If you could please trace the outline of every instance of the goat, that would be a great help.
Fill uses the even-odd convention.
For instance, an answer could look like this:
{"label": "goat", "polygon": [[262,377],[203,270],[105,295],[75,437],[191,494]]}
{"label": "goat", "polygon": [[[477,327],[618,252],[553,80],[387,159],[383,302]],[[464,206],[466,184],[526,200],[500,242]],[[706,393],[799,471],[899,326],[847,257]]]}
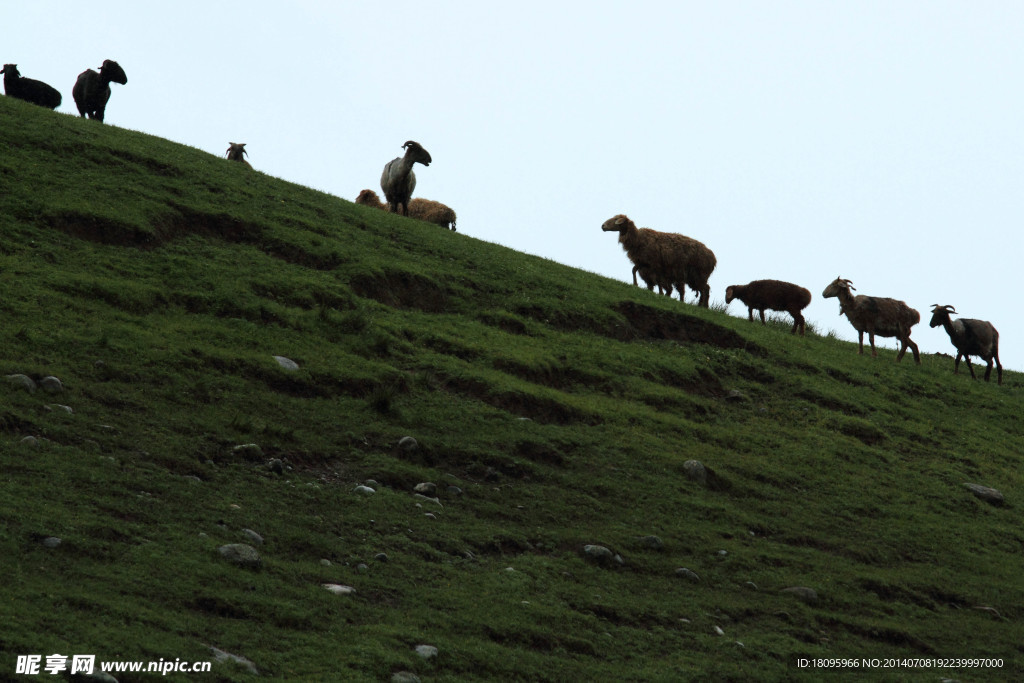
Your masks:
{"label": "goat", "polygon": [[648,228],[638,228],[626,215],[620,214],[607,220],[601,227],[604,232],[619,232],[619,241],[630,260],[641,274],[648,273],[644,278],[649,286],[654,282],[664,289],[669,285],[674,285],[679,290],[681,302],[685,296],[685,285],[699,293],[699,306],[709,307],[710,291],[708,280],[718,261],[712,251],[699,241],[679,234],[656,231]]}
{"label": "goat", "polygon": [[811,293],[807,289],[788,282],[769,279],[751,281],[746,285],[734,285],[727,287],[725,300],[727,305],[734,299],[738,299],[748,307],[748,319],[753,322],[753,310],[758,309],[762,324],[766,324],[765,317],[765,309],[788,312],[793,316],[794,322],[791,333],[795,335],[799,327],[801,337],[805,334],[806,323],[801,311],[808,306],[811,300]]}
{"label": "goat", "polygon": [[390,209],[394,213],[409,216],[409,201],[416,184],[416,179],[412,169],[414,163],[420,163],[428,167],[432,160],[430,155],[419,143],[410,140],[402,145],[406,152],[403,157],[399,157],[387,163],[383,171],[380,183]]}
{"label": "goat", "polygon": [[930,324],[932,328],[942,325],[958,352],[954,365],[954,373],[958,375],[958,368],[961,358],[965,360],[972,378],[976,379],[970,360],[971,355],[980,356],[987,364],[984,379],[989,382],[994,360],[997,371],[997,383],[1001,385],[1002,366],[998,356],[999,333],[990,322],[980,320],[960,318],[954,321],[950,317],[950,313],[956,313],[954,306],[933,304]]}
{"label": "goat", "polygon": [[126,74],[117,62],[105,59],[98,73],[90,69],[79,74],[73,89],[73,96],[81,116],[103,122],[106,106],[111,94],[110,83],[127,84]]}
{"label": "goat", "polygon": [[864,332],[868,333],[873,357],[877,357],[874,341],[875,335],[886,337],[894,337],[901,342],[901,348],[897,355],[897,363],[901,360],[909,346],[912,350],[915,362],[921,364],[918,346],[910,338],[911,328],[920,321],[920,313],[902,301],[889,298],[873,297],[862,295],[853,296],[850,290],[855,290],[850,280],[838,278],[826,287],[822,294],[824,298],[837,297],[840,304],[840,315],[846,315],[853,327],[859,332],[859,353],[864,354],[863,345]]}
{"label": "goat", "polygon": [[248,168],[252,168],[250,163],[243,158],[248,153],[245,149],[245,143],[241,143],[229,142],[229,147],[226,151],[226,158],[229,160],[242,163]]}
{"label": "goat", "polygon": [[60,93],[51,86],[41,81],[21,77],[16,64],[5,64],[0,73],[4,73],[4,86],[6,95],[54,110],[61,104],[62,98]]}
{"label": "goat", "polygon": [[[416,198],[410,200],[408,217],[433,223],[452,230],[456,232],[456,212],[443,203],[428,199]],[[357,197],[354,203],[386,211],[390,210],[388,205],[380,201],[379,196],[373,191],[369,189],[363,189]]]}

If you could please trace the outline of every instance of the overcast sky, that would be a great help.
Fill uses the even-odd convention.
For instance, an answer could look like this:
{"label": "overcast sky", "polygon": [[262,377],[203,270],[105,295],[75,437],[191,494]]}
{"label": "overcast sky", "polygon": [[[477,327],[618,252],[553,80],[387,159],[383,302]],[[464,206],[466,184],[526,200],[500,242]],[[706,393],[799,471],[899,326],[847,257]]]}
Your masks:
{"label": "overcast sky", "polygon": [[[128,85],[114,85],[106,123],[149,133],[222,156],[229,141],[245,142],[255,169],[351,200],[365,187],[378,191],[381,170],[409,138],[420,142],[435,159],[428,169],[418,166],[416,195],[446,202],[458,212],[459,232],[617,279],[631,281],[631,266],[612,234],[599,231],[603,220],[624,212],[640,226],[685,234],[705,242],[718,256],[711,301],[723,301],[726,286],[761,278],[787,279],[810,289],[815,297],[805,315],[822,331],[857,338],[835,302],[819,295],[837,275],[852,280],[858,293],[904,299],[923,315],[912,336],[925,352],[954,350],[944,332],[927,328],[932,303],[953,304],[963,316],[991,320],[1001,332],[1003,366],[1024,371],[1024,324],[1017,300],[1024,247],[1024,6],[1023,2],[815,1],[532,2],[387,2],[178,0],[174,2],[34,0],[6,7],[0,29],[0,62],[17,63],[23,76],[47,81],[63,93],[62,113],[77,114],[70,91],[78,73],[114,58],[128,73]],[[731,303],[732,315],[747,315],[739,302]]]}

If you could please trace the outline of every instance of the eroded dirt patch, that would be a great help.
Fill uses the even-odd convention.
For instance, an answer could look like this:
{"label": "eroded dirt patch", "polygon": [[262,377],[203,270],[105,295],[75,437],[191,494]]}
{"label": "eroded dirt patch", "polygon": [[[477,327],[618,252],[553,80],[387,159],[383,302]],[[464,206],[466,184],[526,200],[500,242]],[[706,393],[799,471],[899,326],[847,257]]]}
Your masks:
{"label": "eroded dirt patch", "polygon": [[359,296],[372,299],[389,306],[402,309],[413,309],[431,313],[442,313],[449,309],[449,295],[445,288],[432,280],[423,276],[399,270],[391,270],[383,273],[363,274],[353,277],[350,283],[353,291]]}
{"label": "eroded dirt patch", "polygon": [[668,340],[683,343],[702,343],[728,349],[743,349],[760,356],[766,355],[766,351],[758,345],[750,342],[734,331],[706,320],[682,313],[651,308],[631,301],[626,301],[619,304],[615,309],[625,317],[635,338],[653,340]]}

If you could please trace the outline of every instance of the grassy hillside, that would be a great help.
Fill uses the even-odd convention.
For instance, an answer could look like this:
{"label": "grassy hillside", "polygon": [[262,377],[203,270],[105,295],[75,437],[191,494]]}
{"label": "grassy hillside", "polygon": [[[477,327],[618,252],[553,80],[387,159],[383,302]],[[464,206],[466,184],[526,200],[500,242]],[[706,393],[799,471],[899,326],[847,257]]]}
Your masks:
{"label": "grassy hillside", "polygon": [[[872,680],[992,680],[1024,677],[1022,376],[1008,371],[1001,387],[953,375],[950,358],[925,357],[922,365],[858,356],[854,345],[818,335],[793,339],[785,322],[767,328],[415,221],[399,218],[266,176],[189,147],[0,98],[0,375],[60,378],[61,392],[29,391],[8,378],[0,383],[0,562],[6,596],[0,605],[0,679],[13,675],[16,654],[95,654],[98,660],[210,661],[212,646],[251,661],[264,679],[381,681],[405,670],[425,681],[598,680],[822,680],[825,671],[797,667],[797,658],[1001,657],[1002,669],[899,669],[857,674]],[[245,528],[262,535],[260,569],[240,568],[218,554],[219,546],[250,541]],[[247,680],[256,677],[241,665],[217,663],[212,673],[166,680]],[[1000,507],[973,496],[965,482],[995,487],[1007,498]],[[622,559],[601,563],[583,551],[600,544]],[[711,470],[704,484],[687,476],[689,459]],[[423,481],[437,484],[436,500],[413,491]],[[321,584],[345,584],[356,592],[337,596]],[[119,674],[119,681],[154,680],[154,674]],[[791,587],[811,588],[818,598],[805,601]],[[423,659],[417,645],[436,646],[437,657]],[[292,359],[299,369],[284,369],[274,356]]]}

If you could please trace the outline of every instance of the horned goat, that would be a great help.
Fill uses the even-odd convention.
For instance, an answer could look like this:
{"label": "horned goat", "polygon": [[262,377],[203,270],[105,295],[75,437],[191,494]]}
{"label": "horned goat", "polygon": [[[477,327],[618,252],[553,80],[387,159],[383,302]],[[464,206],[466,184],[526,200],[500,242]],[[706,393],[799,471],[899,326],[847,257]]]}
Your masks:
{"label": "horned goat", "polygon": [[226,151],[226,158],[229,160],[242,163],[248,168],[252,168],[250,163],[243,158],[248,153],[245,149],[245,143],[241,143],[229,142],[229,147]]}
{"label": "horned goat", "polygon": [[405,155],[388,162],[384,168],[381,178],[381,186],[391,211],[405,216],[409,216],[409,201],[416,185],[416,178],[412,169],[414,164],[418,162],[428,167],[432,160],[430,155],[419,143],[410,140],[402,145],[406,151]]}
{"label": "horned goat", "polygon": [[920,313],[899,300],[861,295],[853,296],[851,290],[855,290],[850,280],[838,278],[825,288],[822,294],[824,298],[837,297],[840,304],[840,315],[846,315],[853,327],[859,332],[859,353],[863,355],[863,344],[864,332],[868,333],[873,356],[877,356],[874,341],[875,335],[886,337],[894,337],[901,342],[901,348],[897,355],[897,363],[901,360],[909,346],[912,350],[915,362],[920,364],[919,348],[910,338],[911,328],[920,321]]}
{"label": "horned goat", "polygon": [[[456,231],[456,212],[443,203],[427,199],[415,198],[410,200],[408,217],[433,223],[452,230]],[[389,206],[380,200],[378,195],[370,189],[363,189],[356,198],[355,203],[362,205],[389,211]]]}
{"label": "horned goat", "polygon": [[734,299],[738,299],[748,307],[748,319],[753,322],[753,310],[758,309],[762,324],[766,324],[765,317],[765,310],[786,311],[795,318],[791,333],[795,334],[799,328],[801,337],[805,334],[806,321],[801,311],[809,305],[812,297],[810,291],[793,283],[770,279],[754,280],[746,285],[734,285],[727,287],[725,300],[727,305]]}
{"label": "horned goat", "polygon": [[976,379],[970,360],[971,355],[980,356],[987,364],[984,379],[989,382],[994,360],[997,371],[997,383],[1001,385],[1002,368],[998,355],[999,333],[990,322],[980,320],[960,318],[952,321],[949,314],[956,313],[954,306],[933,304],[930,324],[932,328],[942,325],[958,352],[954,365],[954,373],[958,375],[958,368],[961,358],[965,360],[972,378]]}
{"label": "horned goat", "polygon": [[97,120],[101,122],[104,120],[105,108],[111,94],[110,83],[127,84],[127,78],[124,71],[117,62],[105,59],[98,72],[91,69],[82,72],[77,78],[73,91],[73,96],[81,116]]}
{"label": "horned goat", "polygon": [[61,104],[62,98],[60,93],[51,86],[41,81],[21,77],[16,64],[5,64],[0,73],[4,73],[4,86],[6,95],[48,108],[55,109]]}
{"label": "horned goat", "polygon": [[699,305],[706,308],[709,304],[710,292],[708,280],[718,261],[712,251],[699,241],[676,233],[659,232],[648,228],[638,228],[626,215],[620,214],[607,220],[602,226],[602,231],[619,233],[619,241],[630,260],[641,273],[648,272],[650,277],[644,279],[649,283],[653,282],[662,287],[666,284],[674,285],[679,291],[681,301],[685,296],[685,285],[699,293]]}

